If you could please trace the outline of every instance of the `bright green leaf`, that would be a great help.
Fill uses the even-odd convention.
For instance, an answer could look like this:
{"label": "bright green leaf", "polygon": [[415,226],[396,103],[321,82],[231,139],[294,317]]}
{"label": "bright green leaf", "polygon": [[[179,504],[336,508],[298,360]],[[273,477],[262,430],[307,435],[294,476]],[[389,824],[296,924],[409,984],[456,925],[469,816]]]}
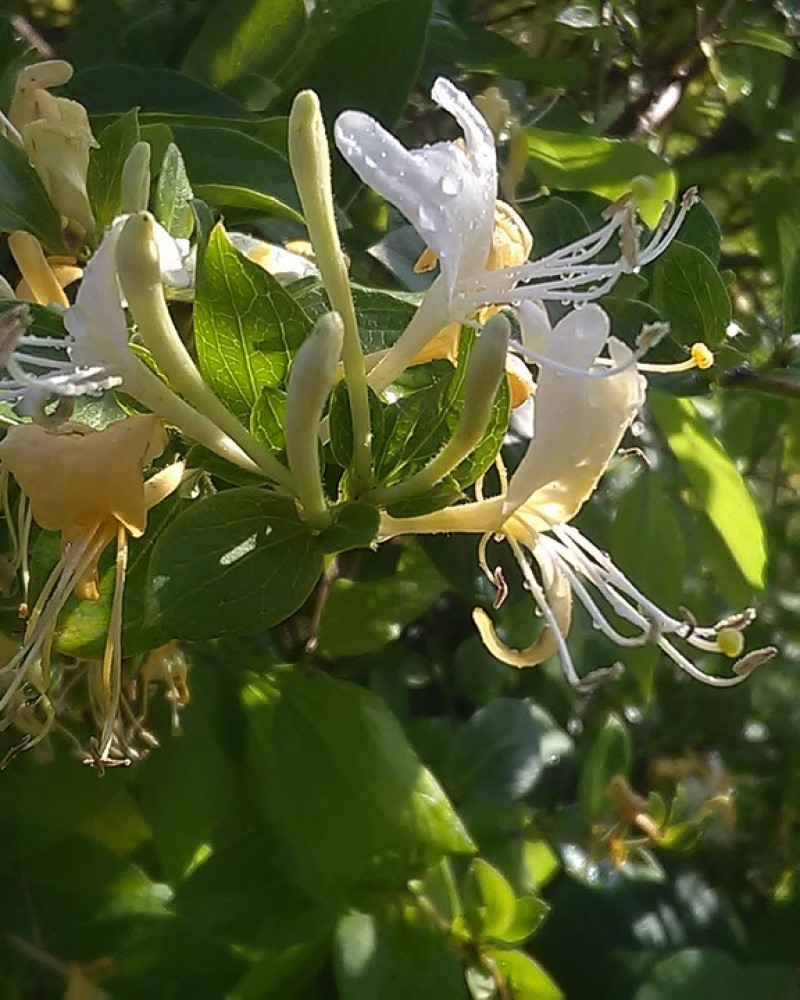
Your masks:
{"label": "bright green leaf", "polygon": [[174,143],[170,143],[166,149],[156,185],[154,200],[154,213],[159,222],[176,238],[190,238],[194,226],[194,217],[192,207],[193,192],[187,176],[184,161],[179,149]]}
{"label": "bright green leaf", "polygon": [[612,201],[629,191],[633,180],[640,176],[648,176],[653,182],[653,191],[639,204],[642,217],[649,226],[654,227],[662,213],[665,201],[674,201],[677,190],[677,182],[673,171],[666,162],[646,148],[630,142],[547,130],[530,126],[526,130],[531,167],[540,183],[561,190],[580,190],[591,191]]}
{"label": "bright green leaf", "polygon": [[250,787],[263,816],[278,836],[302,885],[321,897],[347,895],[373,887],[401,887],[410,876],[437,862],[446,851],[470,852],[472,843],[440,786],[415,755],[396,719],[379,698],[361,687],[320,674],[285,667],[253,681],[244,690],[249,732]]}
{"label": "bright green leaf", "polygon": [[107,229],[121,210],[122,198],[121,184],[123,168],[128,155],[140,138],[138,111],[135,107],[106,127],[98,137],[99,147],[91,151],[87,180],[87,189],[97,224],[100,229]]}
{"label": "bright green leaf", "polygon": [[221,224],[212,231],[198,277],[195,308],[195,340],[201,372],[213,390],[243,422],[249,423],[251,411],[259,400],[263,388],[284,388],[291,360],[311,328],[311,322],[289,293],[260,266],[248,260],[232,246]]}
{"label": "bright green leaf", "polygon": [[305,28],[306,14],[302,0],[229,0],[225,4],[212,7],[186,54],[183,65],[184,71],[221,89],[244,74],[264,74],[271,78],[294,53]]}
{"label": "bright green leaf", "polygon": [[653,392],[648,397],[650,408],[689,481],[696,499],[708,516],[748,585],[758,592],[764,587],[767,558],[764,529],[758,510],[741,474],[690,400],[676,398]]}
{"label": "bright green leaf", "polygon": [[486,953],[495,963],[505,979],[514,1000],[563,1000],[563,995],[560,990],[538,963],[521,951],[511,950],[487,949]]}

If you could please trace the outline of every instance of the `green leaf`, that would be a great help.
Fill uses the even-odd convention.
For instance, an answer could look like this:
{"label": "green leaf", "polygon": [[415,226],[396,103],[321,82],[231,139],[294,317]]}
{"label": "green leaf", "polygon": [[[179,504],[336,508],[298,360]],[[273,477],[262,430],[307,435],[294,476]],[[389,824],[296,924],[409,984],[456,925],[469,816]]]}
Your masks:
{"label": "green leaf", "polygon": [[65,94],[84,105],[92,116],[126,114],[133,107],[138,107],[141,118],[153,112],[165,118],[250,120],[257,122],[258,118],[237,102],[210,87],[174,70],[159,67],[116,64],[108,64],[79,71],[63,89]]}
{"label": "green leaf", "polygon": [[261,141],[228,127],[175,124],[172,128],[175,140],[184,158],[189,179],[196,194],[213,206],[223,209],[239,208],[286,218],[302,223],[299,203],[287,161],[277,152]]}
{"label": "green leaf", "polygon": [[784,279],[782,299],[782,330],[784,339],[788,339],[800,331],[800,246]]}
{"label": "green leaf", "polygon": [[194,194],[189,181],[181,152],[174,143],[169,143],[166,149],[156,185],[154,200],[154,213],[159,222],[168,230],[173,237],[187,239],[191,236],[194,226],[194,216],[192,206]]}
{"label": "green leaf", "polygon": [[534,239],[533,259],[544,256],[589,234],[590,226],[581,211],[569,201],[558,197],[549,197],[542,204],[536,203],[524,209],[524,218],[530,229]]}
{"label": "green leaf", "polygon": [[648,397],[649,406],[690,484],[696,500],[707,514],[746,582],[753,590],[760,591],[764,586],[768,555],[766,549],[764,528],[757,508],[740,472],[690,400],[671,397],[652,391]]}
{"label": "green leaf", "polygon": [[779,280],[783,280],[788,273],[800,249],[800,194],[794,181],[778,176],[771,176],[756,192],[753,205],[753,222],[761,255],[767,267],[774,271]]}
{"label": "green leaf", "polygon": [[682,594],[686,557],[682,531],[675,514],[673,506],[656,474],[644,473],[637,478],[632,487],[624,495],[617,509],[614,520],[611,547],[615,562],[640,590],[656,603],[666,608],[678,607]]}
{"label": "green leaf", "polygon": [[351,912],[342,917],[337,926],[334,947],[334,966],[339,997],[344,1000],[405,1000],[413,996],[417,1000],[466,1000],[467,993],[458,954],[444,932],[416,907],[399,905],[373,914]]}
{"label": "green leaf", "polygon": [[322,570],[322,556],[313,537],[298,518],[292,501],[258,489],[245,487],[224,492],[195,502],[169,525],[154,547],[150,568],[151,592],[150,617],[172,637],[184,639],[201,639],[259,632],[282,621],[300,607],[312,590]]}
{"label": "green leaf", "polygon": [[627,726],[616,716],[610,714],[604,725],[595,738],[583,763],[581,770],[578,789],[578,803],[585,819],[590,822],[596,818],[607,806],[607,789],[612,778],[618,775],[625,777],[629,774],[632,763],[632,748]]}
{"label": "green leaf", "polygon": [[544,901],[534,896],[527,896],[516,899],[514,914],[511,922],[497,938],[505,944],[521,944],[534,934],[547,917],[550,908]]}
{"label": "green leaf", "polygon": [[525,129],[531,167],[540,183],[557,189],[590,191],[613,201],[629,191],[633,180],[641,176],[649,177],[653,183],[653,190],[640,204],[640,213],[647,224],[653,228],[662,214],[664,201],[674,201],[678,189],[675,174],[666,162],[646,148],[630,142],[547,130],[530,126]]}
{"label": "green leaf", "polygon": [[474,936],[479,939],[503,939],[503,934],[511,925],[514,919],[516,908],[516,900],[513,890],[501,873],[482,858],[473,858],[469,866],[462,890],[462,902],[464,909],[464,920]]}
{"label": "green leaf", "polygon": [[378,533],[380,521],[380,512],[369,504],[356,501],[344,505],[334,512],[334,525],[319,534],[317,541],[324,553],[335,553],[357,548],[366,548],[374,541]]}
{"label": "green leaf", "polygon": [[50,253],[65,253],[65,248],[62,235],[61,220],[36,172],[21,149],[4,137],[0,135],[0,232],[26,231],[38,238]]}
{"label": "green leaf", "polygon": [[728,325],[732,317],[732,306],[728,292],[722,279],[712,262],[701,250],[675,240],[655,263],[653,270],[653,303],[670,325],[670,333],[682,343],[687,344],[697,341],[718,345],[724,342]]}
{"label": "green leaf", "polygon": [[44,766],[30,753],[23,754],[2,774],[3,792],[3,808],[0,812],[0,869],[22,868],[22,861],[31,855],[49,850],[60,841],[82,830],[83,826],[99,816],[117,796],[108,783],[98,782],[97,776],[79,765],[68,754],[57,752],[53,761]]}
{"label": "green leaf", "polygon": [[[419,303],[419,297],[411,294],[372,289],[353,283],[351,287],[355,309],[358,317],[360,338],[365,354],[380,351],[393,345],[411,320]],[[318,280],[293,286],[293,293],[300,304],[314,321],[331,309],[323,285]]]}
{"label": "green leaf", "polygon": [[694,948],[681,950],[657,963],[635,995],[634,1000],[703,1000],[711,996],[723,996],[728,1000],[752,1000],[756,997],[797,998],[796,978],[791,967],[776,965],[748,965],[721,951]]}
{"label": "green leaf", "polygon": [[284,388],[291,360],[311,328],[311,322],[289,293],[260,266],[250,261],[232,246],[222,225],[218,224],[211,234],[197,281],[195,308],[195,339],[199,364],[204,377],[213,390],[245,424],[249,424],[251,411],[259,400],[264,387]]}
{"label": "green leaf", "polygon": [[373,888],[400,888],[410,876],[437,862],[445,852],[470,852],[473,845],[440,786],[417,758],[393,715],[379,698],[363,688],[319,673],[310,674],[293,668],[281,668],[248,683],[244,693],[248,722],[250,789],[266,821],[279,838],[301,884],[317,897],[337,897]]}
{"label": "green leaf", "polygon": [[542,766],[539,727],[529,699],[497,698],[480,709],[460,728],[452,750],[448,782],[457,800],[492,805],[515,801],[528,794],[541,774]]}
{"label": "green leaf", "polygon": [[326,656],[333,658],[362,654],[379,649],[398,639],[403,629],[427,610],[444,587],[444,581],[418,546],[410,543],[404,551],[392,575],[378,580],[371,579],[362,581],[339,578],[331,584],[321,617],[319,632],[319,649]]}
{"label": "green leaf", "polygon": [[[224,710],[228,703],[225,681],[228,675],[215,664],[198,657],[192,663],[190,679],[192,700],[181,712],[179,734],[165,740],[157,753],[145,761],[138,774],[141,807],[153,834],[155,847],[166,879],[173,884],[184,878],[199,850],[204,848],[228,811],[236,789],[237,775],[236,767],[223,741]],[[197,781],[198,772],[203,775],[202,783]]]}
{"label": "green leaf", "polygon": [[98,138],[99,148],[91,151],[87,180],[87,190],[99,230],[107,229],[121,211],[122,197],[121,185],[123,168],[130,151],[140,139],[138,109],[133,108],[104,129]]}
{"label": "green leaf", "polygon": [[294,54],[307,22],[303,0],[229,0],[224,5],[212,6],[184,59],[183,69],[192,76],[222,88],[245,74],[263,74],[271,78]]}
{"label": "green leaf", "polygon": [[401,115],[420,67],[432,5],[431,0],[326,0],[313,6],[300,50],[285,66],[279,81],[287,98],[291,99],[298,90],[311,87],[323,96],[323,113],[330,124],[343,109],[356,106],[381,120],[385,126],[391,127]]}
{"label": "green leaf", "polygon": [[486,949],[486,954],[496,965],[505,979],[514,1000],[563,1000],[562,992],[541,967],[532,958],[520,951],[512,950]]}
{"label": "green leaf", "polygon": [[260,394],[255,403],[250,418],[250,431],[257,440],[267,445],[278,456],[285,450],[286,391],[268,386],[262,386]]}

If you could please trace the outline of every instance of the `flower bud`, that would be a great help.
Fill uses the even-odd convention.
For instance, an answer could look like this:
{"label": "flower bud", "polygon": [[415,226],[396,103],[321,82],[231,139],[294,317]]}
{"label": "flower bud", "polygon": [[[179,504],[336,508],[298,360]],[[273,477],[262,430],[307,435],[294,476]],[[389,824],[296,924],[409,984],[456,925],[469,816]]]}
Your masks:
{"label": "flower bud", "polygon": [[150,164],[151,158],[150,144],[144,141],[139,141],[133,146],[128,155],[123,166],[121,178],[121,205],[123,214],[127,214],[146,211],[148,206],[151,180]]}
{"label": "flower bud", "polygon": [[341,317],[333,311],[320,318],[294,359],[287,387],[285,433],[288,462],[306,518],[312,525],[325,528],[330,520],[321,481],[318,448],[320,420],[334,381],[343,346],[344,330]]}

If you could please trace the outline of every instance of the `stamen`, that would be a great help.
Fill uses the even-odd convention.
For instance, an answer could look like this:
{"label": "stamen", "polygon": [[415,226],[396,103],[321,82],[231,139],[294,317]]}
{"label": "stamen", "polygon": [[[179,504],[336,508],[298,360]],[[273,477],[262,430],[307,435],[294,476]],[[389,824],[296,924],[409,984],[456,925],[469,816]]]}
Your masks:
{"label": "stamen", "polygon": [[105,719],[99,743],[101,760],[106,761],[111,744],[114,726],[117,720],[122,683],[122,645],[121,638],[124,589],[128,558],[127,530],[120,522],[117,528],[117,552],[115,568],[115,580],[111,611],[102,666],[102,673]]}

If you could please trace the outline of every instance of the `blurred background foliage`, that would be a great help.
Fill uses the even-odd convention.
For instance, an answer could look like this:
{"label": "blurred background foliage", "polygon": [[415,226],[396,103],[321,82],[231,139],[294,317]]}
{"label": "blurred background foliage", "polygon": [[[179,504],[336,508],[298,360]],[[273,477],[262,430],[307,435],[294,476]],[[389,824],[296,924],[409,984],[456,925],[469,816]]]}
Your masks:
{"label": "blurred background foliage", "polygon": [[[435,75],[448,74],[474,95],[497,86],[510,107],[500,138],[506,196],[515,195],[542,252],[576,234],[638,174],[651,175],[659,200],[697,184],[702,196],[670,265],[695,295],[676,293],[667,273],[628,278],[604,303],[623,337],[657,314],[671,320],[678,341],[709,340],[717,353],[716,368],[659,386],[634,429],[637,448],[622,456],[580,521],[647,594],[709,620],[753,602],[760,610],[753,641],[779,645],[780,657],[736,690],[712,691],[677,675],[648,650],[624,655],[625,676],[582,697],[571,692],[554,663],[519,673],[498,664],[476,639],[468,614],[472,603],[492,604],[469,538],[435,539],[338,556],[308,607],[268,635],[189,645],[191,699],[175,736],[163,706],[161,745],[143,763],[96,778],[58,742],[48,763],[25,754],[0,776],[0,997],[138,997],[547,998],[796,998],[800,931],[800,643],[798,577],[800,557],[800,5],[790,0],[527,2],[519,0],[54,0],[2,5],[0,97],[4,106],[23,63],[55,53],[77,67],[68,93],[88,106],[97,136],[133,107],[153,148],[180,147],[192,187],[230,222],[276,240],[302,235],[284,153],[286,110],[297,88],[315,87],[329,122],[344,107],[366,108],[412,144],[450,136],[451,124],[426,98]],[[418,251],[399,218],[337,163],[336,187],[354,278],[373,285],[414,287],[409,265]],[[569,638],[583,674],[620,655],[579,616]],[[507,642],[526,644],[537,626],[525,596],[504,604],[497,621]]]}

